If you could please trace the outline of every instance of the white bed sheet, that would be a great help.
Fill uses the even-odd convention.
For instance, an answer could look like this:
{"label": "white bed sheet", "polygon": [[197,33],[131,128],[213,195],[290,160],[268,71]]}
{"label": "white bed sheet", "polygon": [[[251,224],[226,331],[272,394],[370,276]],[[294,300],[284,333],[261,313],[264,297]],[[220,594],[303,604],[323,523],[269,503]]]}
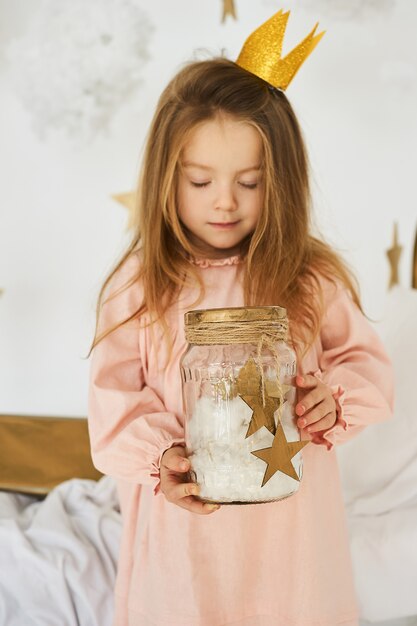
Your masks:
{"label": "white bed sheet", "polygon": [[7,626],[111,626],[113,614],[113,591],[121,529],[121,520],[114,482],[107,476],[98,481],[73,479],[59,485],[43,500],[13,493],[0,492],[0,625]]}

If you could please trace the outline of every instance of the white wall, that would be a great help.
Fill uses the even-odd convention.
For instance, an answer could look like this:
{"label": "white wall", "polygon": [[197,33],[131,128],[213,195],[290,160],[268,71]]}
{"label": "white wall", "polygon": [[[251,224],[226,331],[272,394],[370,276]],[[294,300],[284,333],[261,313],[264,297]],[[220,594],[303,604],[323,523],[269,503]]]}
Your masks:
{"label": "white wall", "polygon": [[[126,242],[126,210],[111,199],[111,194],[125,192],[133,188],[145,136],[158,95],[180,64],[193,57],[194,50],[204,48],[216,55],[225,47],[228,58],[235,59],[247,34],[282,5],[278,3],[236,0],[239,20],[220,23],[221,3],[211,0],[141,1],[156,27],[151,47],[152,58],[145,70],[143,87],[122,107],[113,121],[110,134],[88,145],[75,147],[59,132],[42,143],[31,129],[30,115],[22,107],[11,86],[10,67],[1,51],[11,38],[24,33],[40,6],[40,0],[0,1],[0,95],[2,114],[0,121],[1,214],[0,237],[0,288],[6,290],[0,300],[0,413],[85,416],[87,405],[88,361],[84,360],[93,333],[95,300],[101,281]],[[318,22],[327,33],[286,92],[299,116],[305,134],[313,166],[317,218],[324,234],[343,252],[359,274],[365,307],[371,318],[380,316],[389,273],[384,251],[390,246],[393,220],[399,221],[400,237],[405,248],[401,265],[402,285],[410,285],[411,247],[417,220],[415,195],[417,80],[410,84],[394,75],[388,83],[384,76],[417,61],[415,30],[417,4],[411,0],[398,0],[392,10],[356,21],[338,20],[305,11],[294,2],[285,3],[292,10],[283,52],[290,50]]]}

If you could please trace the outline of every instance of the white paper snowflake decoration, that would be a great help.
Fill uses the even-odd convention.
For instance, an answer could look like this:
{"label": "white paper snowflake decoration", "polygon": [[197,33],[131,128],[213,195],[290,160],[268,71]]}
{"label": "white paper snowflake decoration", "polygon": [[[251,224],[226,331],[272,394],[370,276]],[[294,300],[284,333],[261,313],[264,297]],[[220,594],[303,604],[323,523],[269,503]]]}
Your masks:
{"label": "white paper snowflake decoration", "polygon": [[51,129],[61,129],[73,139],[88,141],[100,132],[107,131],[111,118],[141,83],[142,69],[148,58],[148,46],[154,27],[136,0],[82,0],[45,0],[30,25],[30,31],[22,38],[13,40],[6,48],[6,54],[11,66],[11,75],[14,88],[24,106],[31,114],[34,131],[43,140]]}

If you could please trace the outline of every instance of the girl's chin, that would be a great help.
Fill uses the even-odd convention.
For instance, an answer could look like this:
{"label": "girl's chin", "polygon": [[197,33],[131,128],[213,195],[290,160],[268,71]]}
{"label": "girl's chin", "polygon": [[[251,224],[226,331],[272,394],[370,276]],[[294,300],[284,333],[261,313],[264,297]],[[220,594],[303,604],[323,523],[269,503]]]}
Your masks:
{"label": "girl's chin", "polygon": [[236,241],[237,237],[227,237],[225,232],[223,236],[219,231],[217,237],[205,239],[200,238],[188,231],[187,235],[195,251],[197,256],[209,258],[226,258],[239,255],[243,253],[244,254],[247,249],[250,238],[252,233],[240,240]]}
{"label": "girl's chin", "polygon": [[201,256],[205,256],[208,258],[227,258],[233,256],[239,255],[241,252],[241,247],[240,242],[239,244],[231,247],[225,246],[213,246],[209,244],[201,246],[196,246],[196,249]]}

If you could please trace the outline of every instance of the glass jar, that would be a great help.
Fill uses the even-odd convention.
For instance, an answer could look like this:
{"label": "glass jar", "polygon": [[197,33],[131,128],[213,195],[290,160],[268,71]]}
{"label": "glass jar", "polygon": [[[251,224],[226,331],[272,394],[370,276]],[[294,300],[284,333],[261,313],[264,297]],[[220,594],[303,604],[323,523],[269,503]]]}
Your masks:
{"label": "glass jar", "polygon": [[288,321],[284,307],[243,307],[189,311],[185,316],[185,331],[189,346],[181,360],[182,387],[185,412],[185,439],[187,452],[191,465],[191,479],[199,484],[201,501],[226,504],[270,502],[288,497],[297,491],[302,474],[302,462],[301,449],[308,441],[301,442],[294,409],[296,401],[295,377],[296,373],[296,358],[294,350],[287,343]]}

